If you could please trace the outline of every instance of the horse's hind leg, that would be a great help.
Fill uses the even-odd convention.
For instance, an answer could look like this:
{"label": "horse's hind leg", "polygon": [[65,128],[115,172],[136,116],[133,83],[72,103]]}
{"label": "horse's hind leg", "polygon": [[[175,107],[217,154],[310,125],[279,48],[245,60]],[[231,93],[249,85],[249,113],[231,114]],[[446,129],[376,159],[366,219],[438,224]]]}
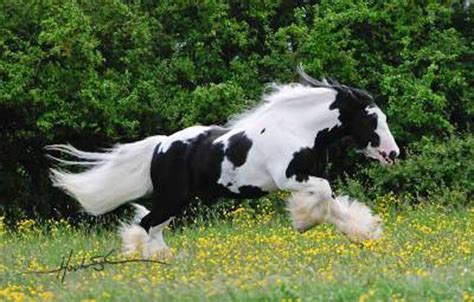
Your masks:
{"label": "horse's hind leg", "polygon": [[139,226],[148,232],[149,238],[147,244],[143,249],[143,257],[156,257],[160,259],[167,259],[173,256],[171,250],[164,240],[163,233],[164,229],[169,225],[173,218],[181,213],[187,199],[177,194],[163,194],[171,192],[162,192],[159,194],[155,192],[154,197],[153,206],[151,212],[141,219]]}
{"label": "horse's hind leg", "polygon": [[146,258],[155,256],[161,259],[166,259],[172,257],[172,254],[170,249],[164,241],[163,232],[166,227],[179,212],[177,207],[169,208],[162,208],[154,206],[152,211],[147,210],[146,208],[137,204],[133,204],[135,207],[135,216],[131,224],[124,224],[119,231],[122,238],[122,245],[124,254],[129,255],[140,253]]}
{"label": "horse's hind leg", "polygon": [[[143,250],[143,256],[147,258],[151,257],[155,257],[163,260],[168,259],[174,257],[171,250],[164,240],[163,233],[164,229],[167,227],[174,217],[173,215],[166,219],[164,215],[152,215],[155,213],[151,212],[141,220],[140,226],[145,230],[148,229],[149,239],[146,245]],[[156,224],[155,220],[156,221],[160,221],[160,223]]]}
{"label": "horse's hind leg", "polygon": [[122,249],[125,255],[132,255],[138,252],[142,252],[147,246],[150,238],[146,230],[137,224],[142,220],[142,218],[146,216],[151,212],[143,206],[136,204],[132,204],[135,208],[135,216],[130,224],[123,224],[120,230],[120,235],[122,239]]}

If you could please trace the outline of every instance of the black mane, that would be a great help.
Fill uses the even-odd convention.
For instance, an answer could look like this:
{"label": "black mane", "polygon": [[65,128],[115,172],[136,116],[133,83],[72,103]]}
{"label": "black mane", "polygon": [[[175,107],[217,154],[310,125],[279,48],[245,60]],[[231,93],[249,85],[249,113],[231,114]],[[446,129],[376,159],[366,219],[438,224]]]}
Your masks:
{"label": "black mane", "polygon": [[346,96],[348,98],[358,102],[362,107],[366,107],[375,104],[372,96],[365,90],[356,88],[341,84],[337,80],[330,78],[326,78],[321,81],[317,80],[310,76],[306,73],[301,64],[297,68],[297,73],[299,74],[301,83],[306,86],[328,88],[333,89],[342,95]]}

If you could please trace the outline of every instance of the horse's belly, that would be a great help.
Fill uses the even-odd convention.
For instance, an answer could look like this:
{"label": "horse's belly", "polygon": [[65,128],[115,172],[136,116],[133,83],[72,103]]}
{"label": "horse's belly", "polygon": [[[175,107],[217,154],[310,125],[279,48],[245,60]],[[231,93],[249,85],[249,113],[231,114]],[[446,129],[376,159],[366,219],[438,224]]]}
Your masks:
{"label": "horse's belly", "polygon": [[237,194],[243,194],[246,192],[256,192],[259,190],[266,193],[274,191],[278,188],[271,177],[259,163],[252,163],[252,161],[247,162],[242,166],[237,168],[230,162],[224,159],[222,166],[221,175],[218,181],[219,184],[227,188],[228,190]]}

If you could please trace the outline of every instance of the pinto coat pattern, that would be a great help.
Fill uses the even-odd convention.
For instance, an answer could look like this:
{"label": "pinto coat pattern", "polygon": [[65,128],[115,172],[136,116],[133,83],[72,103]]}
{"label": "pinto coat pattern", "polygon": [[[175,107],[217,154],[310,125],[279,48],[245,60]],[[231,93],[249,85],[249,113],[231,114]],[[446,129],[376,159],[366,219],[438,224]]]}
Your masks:
{"label": "pinto coat pattern", "polygon": [[352,240],[376,239],[381,233],[380,219],[372,215],[368,207],[347,197],[335,197],[325,176],[329,147],[349,138],[354,141],[357,149],[367,156],[378,160],[383,164],[391,164],[398,155],[399,150],[389,130],[384,113],[375,104],[371,96],[365,91],[331,82],[318,82],[299,69],[304,84],[275,85],[273,92],[265,96],[260,106],[230,121],[226,127],[214,126],[196,126],[184,129],[169,136],[154,136],[135,143],[119,145],[107,153],[82,152],[69,145],[51,145],[46,149],[63,152],[76,157],[80,160],[75,162],[58,159],[62,164],[85,165],[90,168],[77,174],[57,169],[51,169],[52,182],[81,203],[85,210],[94,215],[103,214],[127,202],[149,193],[153,194],[153,203],[150,211],[137,205],[137,224],[127,225],[121,229],[125,252],[141,251],[146,256],[169,257],[170,251],[163,238],[163,229],[195,196],[210,204],[221,197],[244,198],[256,198],[276,190],[288,190],[294,193],[288,204],[295,228],[304,231],[319,223],[326,222],[332,223]]}

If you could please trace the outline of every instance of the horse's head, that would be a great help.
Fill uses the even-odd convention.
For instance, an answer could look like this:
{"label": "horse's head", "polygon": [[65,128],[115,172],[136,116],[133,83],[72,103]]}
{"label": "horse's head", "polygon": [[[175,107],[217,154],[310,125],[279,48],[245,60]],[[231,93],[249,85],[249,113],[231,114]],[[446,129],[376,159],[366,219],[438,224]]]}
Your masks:
{"label": "horse's head", "polygon": [[346,134],[352,138],[356,145],[357,150],[362,153],[367,157],[376,159],[382,164],[392,164],[400,151],[388,126],[386,116],[379,107],[375,104],[371,95],[365,91],[340,84],[334,81],[319,81],[314,79],[305,73],[300,66],[298,71],[300,75],[305,83],[315,87],[322,87],[331,88],[337,91],[336,100],[330,105],[330,109],[335,110],[339,110],[339,118],[341,126]]}
{"label": "horse's head", "polygon": [[342,101],[347,102],[345,110],[349,111],[344,113],[347,117],[345,122],[349,134],[355,142],[357,150],[362,153],[367,157],[376,159],[382,164],[392,164],[400,152],[399,148],[396,143],[394,138],[389,129],[386,116],[382,110],[374,103],[371,96],[364,91],[351,88],[347,88],[349,92],[348,98]]}

